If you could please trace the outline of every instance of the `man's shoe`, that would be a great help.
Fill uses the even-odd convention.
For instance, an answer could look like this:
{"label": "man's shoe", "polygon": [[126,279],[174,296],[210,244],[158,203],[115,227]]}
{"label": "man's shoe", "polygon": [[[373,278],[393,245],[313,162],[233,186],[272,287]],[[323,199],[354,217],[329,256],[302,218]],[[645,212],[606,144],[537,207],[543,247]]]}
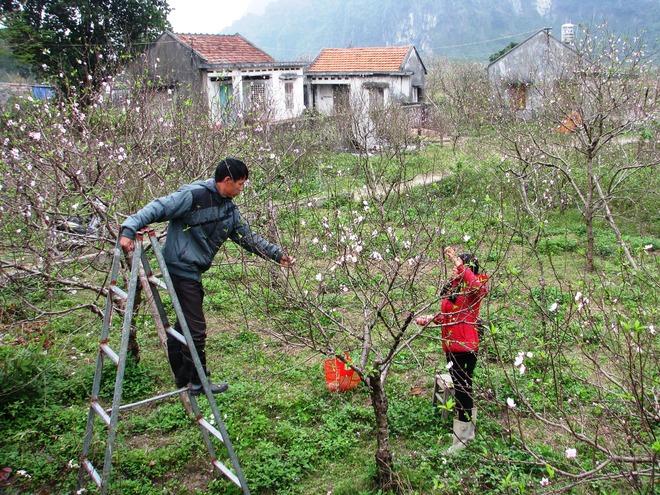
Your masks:
{"label": "man's shoe", "polygon": [[[212,394],[222,393],[228,390],[228,384],[225,382],[221,382],[216,384],[212,383],[210,385],[210,389]],[[191,395],[197,396],[205,392],[201,384],[190,384],[189,388]]]}

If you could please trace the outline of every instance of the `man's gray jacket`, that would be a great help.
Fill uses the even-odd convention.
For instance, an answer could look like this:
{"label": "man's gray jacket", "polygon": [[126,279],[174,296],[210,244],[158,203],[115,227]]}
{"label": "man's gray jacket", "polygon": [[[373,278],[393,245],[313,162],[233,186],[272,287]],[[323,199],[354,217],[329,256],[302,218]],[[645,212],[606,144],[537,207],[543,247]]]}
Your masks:
{"label": "man's gray jacket", "polygon": [[136,231],[152,223],[169,220],[166,243],[164,249],[164,258],[170,273],[177,276],[201,280],[201,274],[210,268],[213,259],[220,247],[228,238],[237,243],[245,249],[260,256],[279,262],[282,256],[280,248],[251,231],[249,226],[242,218],[238,209],[231,199],[222,197],[218,192],[214,180],[210,179],[186,185],[170,195],[152,201],[136,213],[125,220],[122,225],[122,235],[134,240]]}

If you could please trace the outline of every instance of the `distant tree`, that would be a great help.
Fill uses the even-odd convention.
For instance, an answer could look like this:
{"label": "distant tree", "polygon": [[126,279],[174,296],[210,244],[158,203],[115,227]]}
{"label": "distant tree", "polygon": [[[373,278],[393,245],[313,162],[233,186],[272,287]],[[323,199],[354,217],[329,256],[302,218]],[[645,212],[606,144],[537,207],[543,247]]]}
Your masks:
{"label": "distant tree", "polygon": [[489,56],[489,62],[493,62],[517,46],[519,44],[516,42],[510,42],[509,44],[502,49],[494,53]]}
{"label": "distant tree", "polygon": [[486,72],[482,64],[462,61],[450,61],[446,59],[439,59],[432,62],[427,81],[427,87],[428,101],[432,110],[431,115],[434,126],[452,138],[452,142],[455,149],[459,139],[468,135],[479,134],[484,126],[488,121],[489,93]]}
{"label": "distant tree", "polygon": [[7,42],[0,38],[0,77],[3,80],[11,80],[16,79],[29,78],[31,75],[30,67],[28,65],[17,60]]}
{"label": "distant tree", "polygon": [[67,95],[78,94],[87,97],[99,88],[102,82],[114,73],[119,64],[123,64],[169,26],[167,15],[170,10],[166,0],[104,0],[77,2],[66,0],[0,0],[0,22],[6,27],[0,31],[0,36],[8,42],[16,58],[32,67],[37,77],[49,80]]}

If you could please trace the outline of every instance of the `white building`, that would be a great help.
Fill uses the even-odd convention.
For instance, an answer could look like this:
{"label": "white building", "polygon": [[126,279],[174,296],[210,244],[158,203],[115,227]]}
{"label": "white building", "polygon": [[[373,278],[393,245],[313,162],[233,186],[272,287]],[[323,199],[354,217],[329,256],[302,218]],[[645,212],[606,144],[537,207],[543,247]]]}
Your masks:
{"label": "white building", "polygon": [[339,112],[345,104],[365,104],[371,109],[374,105],[387,105],[393,102],[404,104],[417,104],[423,100],[426,69],[415,47],[410,45],[402,46],[351,48],[324,48],[306,70],[307,86],[306,98],[308,106],[326,114]]}

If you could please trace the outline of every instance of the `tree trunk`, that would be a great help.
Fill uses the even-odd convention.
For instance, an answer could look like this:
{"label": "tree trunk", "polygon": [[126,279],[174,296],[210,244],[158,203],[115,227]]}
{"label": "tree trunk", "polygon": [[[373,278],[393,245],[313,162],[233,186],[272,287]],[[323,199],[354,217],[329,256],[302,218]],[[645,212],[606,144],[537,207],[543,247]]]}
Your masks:
{"label": "tree trunk", "polygon": [[598,180],[595,178],[595,183],[596,189],[603,204],[606,219],[614,232],[617,240],[624,253],[625,256],[632,268],[636,270],[638,269],[637,265],[629,250],[615,221],[604,192]]}
{"label": "tree trunk", "polygon": [[593,205],[594,203],[593,162],[591,156],[587,160],[587,189],[585,210],[584,215],[586,226],[587,243],[586,258],[586,270],[589,272],[593,272],[595,268],[594,265],[594,236],[593,229],[594,209]]}
{"label": "tree trunk", "polygon": [[586,236],[587,235],[586,263],[586,268],[588,272],[593,272],[595,268],[594,265],[594,245],[593,222],[593,211],[591,203],[585,210]]}
{"label": "tree trunk", "polygon": [[387,399],[383,385],[379,376],[369,376],[368,381],[370,392],[372,405],[374,409],[376,424],[377,449],[375,457],[377,469],[377,477],[376,481],[379,489],[385,492],[389,491],[398,490],[398,484],[394,475],[393,464],[393,458],[389,443],[389,430],[387,414],[388,408],[388,404]]}

